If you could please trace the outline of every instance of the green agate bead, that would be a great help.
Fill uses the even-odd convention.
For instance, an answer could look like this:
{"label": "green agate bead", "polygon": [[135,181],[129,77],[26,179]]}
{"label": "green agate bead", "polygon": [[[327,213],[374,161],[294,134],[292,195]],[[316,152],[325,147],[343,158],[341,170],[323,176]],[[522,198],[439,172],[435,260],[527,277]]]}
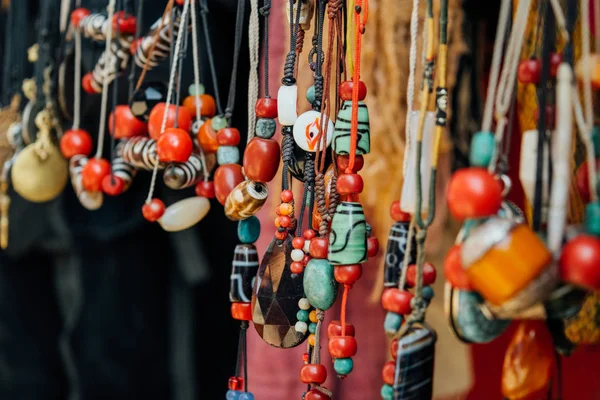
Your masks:
{"label": "green agate bead", "polygon": [[[351,147],[351,131],[352,109],[352,101],[344,101],[338,114],[333,135],[332,147],[335,153],[339,155],[349,155]],[[369,115],[367,105],[363,102],[358,102],[358,124],[356,148],[356,155],[363,155],[370,153],[370,130]]]}
{"label": "green agate bead", "polygon": [[298,321],[307,322],[309,319],[309,312],[306,310],[299,310],[296,315]]}
{"label": "green agate bead", "polygon": [[393,389],[391,385],[390,385],[384,384],[381,389],[381,393],[380,393],[383,400],[392,400],[393,398]]}
{"label": "green agate bead", "polygon": [[257,136],[261,138],[268,139],[272,138],[275,134],[276,130],[276,123],[274,119],[266,118],[257,119],[255,131]]}
{"label": "green agate bead", "polygon": [[223,128],[227,127],[228,123],[226,118],[221,116],[216,116],[211,119],[211,126],[212,128],[215,132]]}
{"label": "green agate bead", "polygon": [[239,221],[237,231],[238,237],[240,241],[244,244],[252,244],[258,240],[260,233],[261,228],[259,218],[252,216],[244,220]]}
{"label": "green agate bead", "polygon": [[315,98],[315,89],[314,84],[307,89],[306,97],[309,103],[311,104],[314,102]]}
{"label": "green agate bead", "polygon": [[303,274],[303,284],[306,297],[311,305],[316,308],[323,310],[329,309],[335,302],[337,295],[338,284],[334,277],[334,270],[332,265],[325,259],[312,258],[307,264]]}
{"label": "green agate bead", "polygon": [[478,167],[487,167],[492,159],[495,149],[495,142],[494,133],[481,131],[475,134],[472,139],[471,144],[469,157],[470,165]]}
{"label": "green agate bead", "polygon": [[188,89],[188,92],[190,96],[203,95],[205,92],[205,88],[203,84],[196,84],[194,83],[190,85]]}
{"label": "green agate bead", "polygon": [[347,202],[343,201],[338,204],[331,223],[331,228],[328,259],[332,265],[344,265],[359,264],[367,261],[367,246],[366,221],[361,203],[355,202]]}
{"label": "green agate bead", "polygon": [[335,359],[334,364],[334,368],[335,372],[339,375],[346,375],[350,373],[353,369],[353,360],[350,358],[341,358],[339,359]]}
{"label": "green agate bead", "polygon": [[593,202],[586,205],[585,218],[585,223],[587,232],[593,235],[600,236],[600,202]]}

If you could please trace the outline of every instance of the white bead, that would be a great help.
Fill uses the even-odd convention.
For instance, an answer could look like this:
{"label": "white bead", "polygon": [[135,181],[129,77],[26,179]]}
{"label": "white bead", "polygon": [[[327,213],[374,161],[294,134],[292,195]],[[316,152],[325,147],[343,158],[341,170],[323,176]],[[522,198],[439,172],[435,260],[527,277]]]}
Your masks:
{"label": "white bead", "polygon": [[298,89],[297,85],[287,86],[284,85],[279,88],[277,101],[278,111],[278,120],[281,125],[290,126],[294,125],[298,117],[297,110],[297,103]]}
{"label": "white bead", "polygon": [[291,257],[293,261],[299,262],[303,260],[305,254],[303,250],[299,249],[293,249],[291,253]]}
{"label": "white bead", "polygon": [[295,330],[298,332],[302,333],[306,333],[308,329],[308,327],[307,323],[302,321],[298,321],[295,325]]}
{"label": "white bead", "polygon": [[305,240],[304,247],[303,246],[303,251],[307,254],[309,254],[310,250],[310,245],[311,241],[309,240]]}
{"label": "white bead", "polygon": [[158,221],[161,226],[165,231],[172,232],[181,231],[189,228],[203,219],[210,209],[210,204],[209,200],[203,197],[190,197],[177,202],[167,207],[164,214]]}
{"label": "white bead", "polygon": [[[319,111],[311,110],[300,115],[295,122],[293,129],[294,140],[299,147],[306,151],[313,152],[317,151],[321,137],[322,128],[326,125],[321,120],[322,115]],[[326,143],[328,147],[333,139],[334,126],[333,122],[326,116],[325,116],[327,127],[327,136]]]}
{"label": "white bead", "polygon": [[300,309],[305,310],[309,310],[310,308],[310,304],[307,298],[301,298],[298,303]]}

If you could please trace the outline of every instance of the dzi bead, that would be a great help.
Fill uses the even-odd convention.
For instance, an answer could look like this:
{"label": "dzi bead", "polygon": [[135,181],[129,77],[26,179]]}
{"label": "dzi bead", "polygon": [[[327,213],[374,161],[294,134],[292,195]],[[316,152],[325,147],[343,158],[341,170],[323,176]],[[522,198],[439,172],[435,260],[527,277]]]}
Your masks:
{"label": "dzi bead", "polygon": [[406,398],[423,399],[431,399],[433,392],[433,373],[435,353],[435,343],[437,339],[437,334],[426,326],[414,325],[399,341],[395,369],[401,378],[393,391],[396,398],[402,399]]}
{"label": "dzi bead", "polygon": [[272,180],[276,174],[278,169],[281,155],[280,148],[278,142],[274,140],[255,137],[247,145],[244,154],[243,164],[245,173],[248,179],[266,183]]}
{"label": "dzi bead", "polygon": [[[351,147],[351,129],[352,101],[344,101],[338,115],[335,126],[335,130],[333,136],[333,149],[336,154],[346,155],[350,153]],[[358,121],[356,145],[356,155],[362,155],[370,153],[370,127],[368,110],[366,104],[362,101],[358,103]]]}
{"label": "dzi bead", "polygon": [[337,207],[331,223],[331,229],[328,259],[332,265],[358,264],[367,261],[367,247],[366,222],[363,209],[361,204],[357,202],[341,202]]}
{"label": "dzi bead", "polygon": [[268,186],[264,183],[246,180],[236,186],[227,197],[224,205],[225,211],[225,215],[230,219],[236,221],[251,217],[257,213],[263,206],[268,196]]}
{"label": "dzi bead", "polygon": [[313,258],[308,263],[304,271],[303,283],[305,294],[311,305],[324,311],[329,309],[336,301],[338,285],[333,276],[333,266],[325,259],[319,259]]}
{"label": "dzi bead", "polygon": [[[163,180],[166,186],[172,189],[177,190],[187,188],[195,185],[203,179],[203,164],[199,154],[192,154],[186,163],[174,163],[167,166],[163,174]],[[206,167],[210,171],[214,165],[214,156],[205,156]]]}
{"label": "dzi bead", "polygon": [[253,244],[238,244],[235,249],[232,267],[230,293],[230,301],[235,302],[243,302],[248,303],[251,301],[254,282],[259,265],[257,250]]}

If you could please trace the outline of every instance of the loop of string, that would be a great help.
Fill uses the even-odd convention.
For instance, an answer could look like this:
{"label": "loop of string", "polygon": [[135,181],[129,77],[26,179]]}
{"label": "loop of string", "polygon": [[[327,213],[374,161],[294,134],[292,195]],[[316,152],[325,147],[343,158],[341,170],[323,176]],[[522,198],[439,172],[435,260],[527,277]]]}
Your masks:
{"label": "loop of string", "polygon": [[[259,91],[259,78],[258,74],[259,62],[260,36],[259,25],[259,9],[258,0],[250,0],[251,8],[248,31],[249,39],[250,71],[248,85],[248,126],[247,143],[255,136],[256,113],[254,111],[254,107],[258,99]],[[264,79],[268,81],[268,77],[266,74]]]}

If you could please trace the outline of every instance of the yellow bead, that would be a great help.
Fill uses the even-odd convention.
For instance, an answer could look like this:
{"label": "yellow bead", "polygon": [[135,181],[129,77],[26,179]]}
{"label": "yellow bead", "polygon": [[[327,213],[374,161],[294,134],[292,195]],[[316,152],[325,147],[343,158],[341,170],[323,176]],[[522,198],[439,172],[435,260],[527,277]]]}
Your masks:
{"label": "yellow bead", "polygon": [[279,207],[279,211],[281,215],[288,215],[292,214],[293,210],[293,206],[291,204],[287,203],[281,203]]}
{"label": "yellow bead", "polygon": [[310,321],[314,323],[316,323],[318,322],[317,315],[315,310],[314,310],[310,312],[309,317]]}
{"label": "yellow bead", "polygon": [[314,334],[310,334],[308,338],[308,343],[309,341],[310,346],[315,346],[315,336]]}

